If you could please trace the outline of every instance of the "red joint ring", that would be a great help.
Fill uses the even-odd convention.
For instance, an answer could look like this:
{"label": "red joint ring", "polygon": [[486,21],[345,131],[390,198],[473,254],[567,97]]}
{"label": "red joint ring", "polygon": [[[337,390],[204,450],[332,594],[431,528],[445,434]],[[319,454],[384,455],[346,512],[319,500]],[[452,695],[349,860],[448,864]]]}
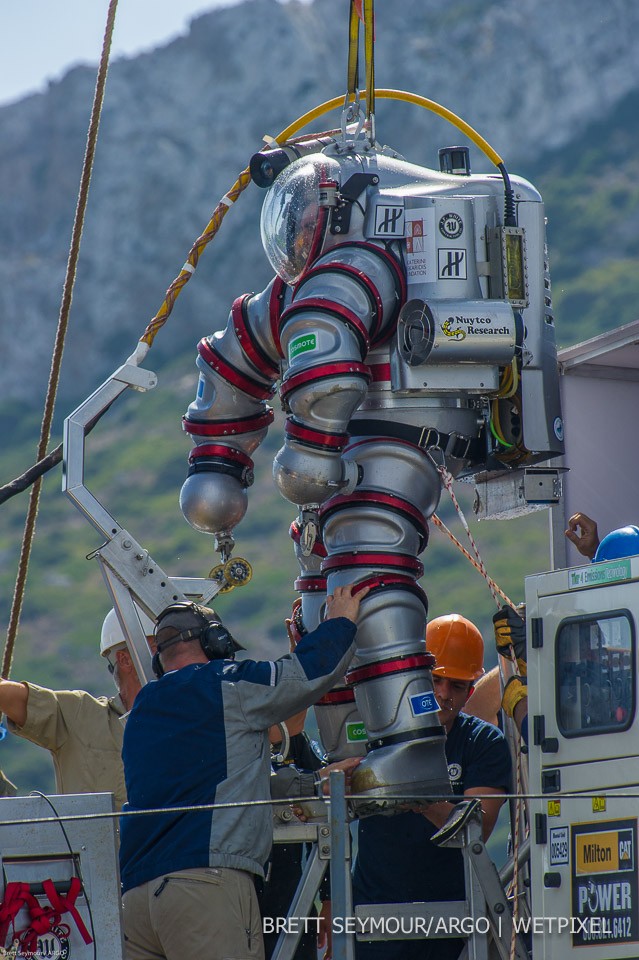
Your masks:
{"label": "red joint ring", "polygon": [[432,669],[435,665],[435,657],[427,652],[423,654],[417,654],[378,662],[349,671],[345,678],[345,682],[350,685],[392,674],[421,669]]}
{"label": "red joint ring", "polygon": [[270,398],[275,391],[275,385],[271,384],[267,386],[246,374],[238,370],[226,360],[222,356],[219,351],[208,342],[205,337],[198,345],[198,352],[207,365],[235,387],[253,398],[262,400]]}
{"label": "red joint ring", "polygon": [[341,361],[323,364],[309,368],[287,377],[281,382],[280,395],[283,400],[291,391],[306,385],[307,383],[322,379],[327,379],[333,377],[360,376],[368,382],[370,378],[370,371],[367,365],[356,361]]}
{"label": "red joint ring", "polygon": [[209,457],[219,457],[228,461],[239,463],[252,469],[254,468],[254,464],[251,458],[242,451],[220,444],[203,444],[195,447],[190,451],[188,459],[190,463],[200,458]]}
{"label": "red joint ring", "polygon": [[324,695],[320,700],[316,702],[315,706],[328,706],[346,703],[355,703],[355,695],[354,690],[350,689],[345,690],[336,690]]}
{"label": "red joint ring", "polygon": [[182,420],[183,430],[191,436],[232,436],[238,434],[246,434],[258,431],[268,427],[274,420],[274,410],[269,407],[264,413],[251,417],[236,420],[211,422],[200,422],[192,420],[185,416]]}
{"label": "red joint ring", "polygon": [[320,518],[336,509],[344,508],[351,505],[356,507],[361,504],[367,504],[378,505],[383,508],[388,507],[396,509],[410,515],[417,527],[425,527],[425,521],[423,515],[412,503],[394,494],[385,494],[374,491],[361,490],[349,495],[336,495],[319,507]]}
{"label": "red joint ring", "polygon": [[310,428],[296,422],[290,418],[287,418],[285,429],[286,435],[291,439],[330,449],[340,452],[345,448],[349,437],[348,433],[342,434],[332,434]]}
{"label": "red joint ring", "polygon": [[391,378],[391,371],[389,363],[370,364],[371,376],[371,382],[375,383],[386,382],[390,382]]}
{"label": "red joint ring", "polygon": [[391,338],[395,331],[397,317],[401,308],[406,301],[407,289],[405,275],[401,265],[394,256],[383,248],[369,242],[348,242],[332,248],[330,252],[334,253],[345,247],[353,247],[368,250],[382,259],[391,270],[394,280],[397,298],[397,302],[394,310],[389,318],[386,328],[381,337],[377,335],[372,339],[371,346],[376,347],[385,343]]}
{"label": "red joint ring", "polygon": [[360,490],[350,495],[338,495],[325,502],[320,508],[319,514],[322,521],[334,512],[351,507],[356,508],[362,505],[371,505],[397,513],[401,513],[411,521],[420,537],[421,543],[420,554],[428,542],[428,528],[425,519],[420,511],[411,503],[405,499],[392,494],[384,494],[371,491]]}
{"label": "red joint ring", "polygon": [[280,320],[281,331],[288,321],[302,311],[315,310],[335,316],[352,329],[360,342],[363,357],[368,352],[370,345],[370,337],[367,327],[354,312],[338,303],[320,297],[296,299],[283,311]]}
{"label": "red joint ring", "polygon": [[269,379],[279,379],[279,366],[266,353],[256,340],[250,328],[247,315],[248,303],[252,297],[249,293],[234,300],[231,310],[231,315],[237,339],[240,346],[247,358],[261,375]]}
{"label": "red joint ring", "polygon": [[371,588],[369,596],[380,590],[395,587],[406,590],[416,595],[428,614],[428,599],[424,590],[412,577],[399,574],[384,574],[370,577],[358,582],[353,590],[353,594],[357,594],[363,587],[367,586]]}
{"label": "red joint ring", "polygon": [[373,315],[374,313],[373,323],[370,333],[370,339],[374,340],[378,333],[383,321],[383,302],[376,286],[367,274],[350,264],[334,260],[330,260],[315,265],[296,287],[296,295],[308,279],[320,274],[340,272],[349,275],[359,286],[364,288],[369,297]]}
{"label": "red joint ring", "polygon": [[320,575],[321,576],[314,577],[310,576],[297,578],[294,582],[294,589],[299,592],[306,592],[310,593],[315,592],[326,592],[326,578]]}
{"label": "red joint ring", "polygon": [[393,567],[399,569],[410,570],[417,580],[423,575],[424,569],[422,563],[412,556],[382,552],[350,552],[330,556],[322,564],[322,573],[327,573],[344,568],[355,567]]}

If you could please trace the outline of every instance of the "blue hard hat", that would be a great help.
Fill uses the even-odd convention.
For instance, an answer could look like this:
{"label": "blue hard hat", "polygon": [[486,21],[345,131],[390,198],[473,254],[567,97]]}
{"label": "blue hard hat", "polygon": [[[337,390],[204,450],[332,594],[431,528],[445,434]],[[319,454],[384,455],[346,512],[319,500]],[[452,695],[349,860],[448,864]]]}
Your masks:
{"label": "blue hard hat", "polygon": [[604,537],[598,547],[592,562],[612,560],[633,556],[639,554],[639,527],[631,525],[614,530]]}

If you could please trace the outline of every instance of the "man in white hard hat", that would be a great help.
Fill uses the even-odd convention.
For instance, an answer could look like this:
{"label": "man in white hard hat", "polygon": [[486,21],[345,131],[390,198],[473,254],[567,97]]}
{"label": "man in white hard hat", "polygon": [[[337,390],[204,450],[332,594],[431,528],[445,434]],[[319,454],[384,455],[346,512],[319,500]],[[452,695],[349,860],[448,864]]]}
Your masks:
{"label": "man in white hard hat", "polygon": [[[95,697],[83,690],[51,690],[32,683],[0,679],[0,709],[7,717],[9,731],[50,751],[54,764],[57,793],[113,792],[117,810],[121,808],[126,798],[121,752],[124,727],[120,718],[129,711],[140,688],[140,683],[116,614],[113,608],[105,618],[101,632],[100,653],[107,661],[118,692],[114,697]],[[149,639],[153,639],[154,622],[138,609],[142,627]]]}

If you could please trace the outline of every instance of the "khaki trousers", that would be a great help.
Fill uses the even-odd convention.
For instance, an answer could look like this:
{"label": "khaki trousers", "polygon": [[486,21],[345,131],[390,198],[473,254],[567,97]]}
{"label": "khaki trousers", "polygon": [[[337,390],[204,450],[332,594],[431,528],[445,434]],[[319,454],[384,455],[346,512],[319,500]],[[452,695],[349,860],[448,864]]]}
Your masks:
{"label": "khaki trousers", "polygon": [[246,960],[265,960],[259,910],[252,875],[243,871],[213,867],[185,870],[161,876],[124,893],[123,910],[126,960]]}

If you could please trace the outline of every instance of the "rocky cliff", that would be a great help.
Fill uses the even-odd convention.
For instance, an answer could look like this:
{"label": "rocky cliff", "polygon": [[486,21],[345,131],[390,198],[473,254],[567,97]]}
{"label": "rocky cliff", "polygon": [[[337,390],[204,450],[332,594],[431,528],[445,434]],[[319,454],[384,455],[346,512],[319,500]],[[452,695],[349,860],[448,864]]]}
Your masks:
{"label": "rocky cliff", "polygon": [[[188,35],[146,55],[115,61],[110,69],[63,370],[61,404],[67,410],[129,354],[215,206],[266,134],[274,135],[308,109],[345,91],[347,0],[316,0],[312,5],[249,0],[238,7],[213,11],[194,20]],[[477,129],[505,159],[511,172],[526,172],[527,166],[581,136],[589,125],[606,117],[639,86],[639,4],[634,0],[451,0],[405,0],[377,5],[376,85],[407,89],[445,104]],[[78,67],[43,93],[0,109],[0,350],[2,361],[0,401],[40,406],[45,392],[94,85],[93,71]],[[245,289],[260,289],[270,273],[258,239],[260,192],[252,185],[227,220],[178,304],[150,359],[155,367],[177,352],[194,354],[198,337],[224,325],[230,300]],[[460,134],[442,121],[414,107],[381,102],[378,111],[378,136],[413,160],[436,167],[438,146],[458,141]],[[487,169],[488,161],[475,154],[474,169]],[[322,124],[327,127],[339,119],[335,113]]]}

